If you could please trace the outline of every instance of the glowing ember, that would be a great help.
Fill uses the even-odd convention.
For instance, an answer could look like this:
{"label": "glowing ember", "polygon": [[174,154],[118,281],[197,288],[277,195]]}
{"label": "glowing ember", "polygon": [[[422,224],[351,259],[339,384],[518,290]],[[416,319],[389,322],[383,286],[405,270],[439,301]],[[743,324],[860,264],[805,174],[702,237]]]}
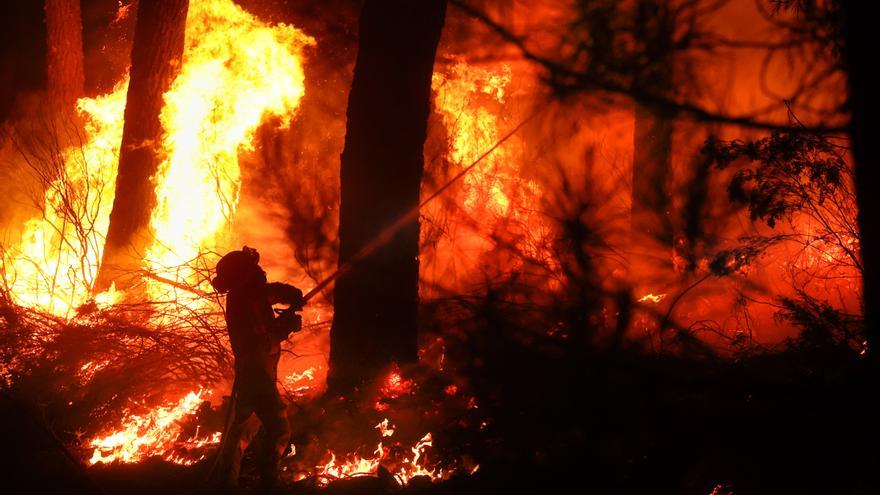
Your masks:
{"label": "glowing ember", "polygon": [[389,425],[389,421],[386,417],[383,421],[376,425],[375,428],[379,430],[382,437],[389,437],[393,435],[395,431],[393,427]]}
{"label": "glowing ember", "polygon": [[393,399],[405,394],[410,393],[414,385],[414,381],[410,379],[404,379],[399,370],[395,367],[387,376],[383,382],[380,389],[382,397],[388,399]]}
{"label": "glowing ember", "polygon": [[89,464],[118,462],[129,463],[137,462],[152,456],[159,456],[168,461],[183,464],[190,464],[201,459],[183,456],[180,452],[199,448],[219,442],[220,432],[199,436],[198,430],[194,436],[184,441],[178,441],[181,434],[181,421],[196,412],[203,401],[204,390],[191,392],[174,404],[158,407],[143,415],[128,414],[123,419],[120,428],[106,435],[92,439],[88,444],[94,448]]}
{"label": "glowing ember", "polygon": [[652,293],[649,293],[638,299],[638,302],[645,302],[658,303],[666,297],[666,293],[662,294],[656,295]]}

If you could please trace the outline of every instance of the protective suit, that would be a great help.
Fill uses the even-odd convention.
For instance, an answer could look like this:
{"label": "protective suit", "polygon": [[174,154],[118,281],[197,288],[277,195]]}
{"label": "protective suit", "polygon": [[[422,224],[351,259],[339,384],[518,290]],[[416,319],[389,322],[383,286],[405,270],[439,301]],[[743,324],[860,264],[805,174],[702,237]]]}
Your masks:
{"label": "protective suit", "polygon": [[[265,272],[259,267],[259,256],[256,250],[246,247],[239,251],[233,251],[222,258],[217,266],[217,276],[212,282],[217,292],[227,293],[225,315],[229,336],[235,360],[235,378],[232,419],[222,443],[223,447],[218,462],[220,481],[228,487],[237,486],[242,454],[258,430],[252,416],[259,419],[265,431],[265,438],[257,458],[262,488],[271,488],[277,480],[279,462],[289,443],[290,430],[285,405],[276,387],[278,362],[280,357],[281,342],[301,327],[301,318],[295,314],[304,304],[302,292],[295,287],[281,283],[267,283]],[[272,307],[276,304],[290,305],[289,309],[277,317]]]}

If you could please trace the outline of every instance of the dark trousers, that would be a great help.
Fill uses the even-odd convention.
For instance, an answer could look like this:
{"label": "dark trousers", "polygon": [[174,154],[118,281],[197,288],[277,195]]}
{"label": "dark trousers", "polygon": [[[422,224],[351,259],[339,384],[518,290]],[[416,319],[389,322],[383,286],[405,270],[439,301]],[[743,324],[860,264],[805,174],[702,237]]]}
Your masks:
{"label": "dark trousers", "polygon": [[285,406],[275,386],[275,382],[267,377],[258,378],[243,376],[236,377],[234,411],[231,425],[223,441],[223,449],[220,455],[219,473],[224,484],[229,487],[237,487],[242,455],[262,424],[265,434],[265,441],[261,443],[257,458],[261,485],[266,488],[272,487],[277,480],[279,463],[289,443],[290,429]]}

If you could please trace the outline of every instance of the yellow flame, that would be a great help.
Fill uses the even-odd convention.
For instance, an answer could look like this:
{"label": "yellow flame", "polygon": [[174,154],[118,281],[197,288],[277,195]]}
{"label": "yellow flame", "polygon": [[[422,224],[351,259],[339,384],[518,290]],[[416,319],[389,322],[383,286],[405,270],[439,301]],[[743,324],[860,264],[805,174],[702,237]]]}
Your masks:
{"label": "yellow flame", "polygon": [[200,459],[182,456],[179,452],[182,447],[191,449],[219,442],[220,432],[200,436],[198,432],[191,438],[183,442],[178,441],[181,431],[181,420],[194,414],[203,401],[204,391],[191,392],[174,404],[158,407],[143,415],[128,414],[123,418],[121,426],[115,431],[93,439],[88,444],[94,449],[88,464],[119,462],[128,463],[137,462],[151,456],[158,455],[171,462],[189,464]]}
{"label": "yellow flame", "polygon": [[638,299],[638,302],[650,302],[656,304],[662,301],[666,297],[666,293],[656,295],[651,293],[645,295]]}
{"label": "yellow flame", "polygon": [[127,83],[127,79],[117,84],[112,93],[100,97],[80,99],[77,104],[79,113],[85,120],[82,146],[63,150],[55,164],[45,159],[37,166],[53,168],[57,177],[48,185],[40,214],[25,223],[18,247],[4,253],[3,264],[6,285],[15,302],[20,305],[40,309],[60,317],[70,317],[75,309],[88,300],[101,258],[115,189],[116,166],[122,133]]}
{"label": "yellow flame", "polygon": [[521,252],[545,258],[537,241],[548,228],[539,212],[542,190],[537,183],[522,176],[521,161],[513,153],[517,137],[494,149],[506,128],[510,128],[509,117],[518,114],[511,106],[510,86],[513,80],[513,72],[508,64],[471,65],[463,61],[458,62],[435,73],[433,77],[434,107],[446,131],[447,148],[446,156],[453,169],[468,167],[488,151],[493,150],[465,175],[461,184],[454,189],[455,201],[462,208],[448,211],[440,204],[428,205],[424,213],[426,217],[439,220],[441,224],[452,218],[450,226],[435,243],[435,251],[438,255],[430,269],[430,276],[445,280],[481,272],[486,268],[479,258],[495,249],[491,234],[499,228],[507,230]]}
{"label": "yellow flame", "polygon": [[390,424],[388,419],[384,418],[383,420],[374,427],[379,430],[382,437],[389,437],[393,435],[395,431],[394,427]]}
{"label": "yellow flame", "polygon": [[429,432],[420,439],[410,450],[412,457],[404,457],[400,459],[392,459],[391,450],[379,442],[371,457],[365,457],[355,454],[350,454],[339,460],[334,452],[328,451],[328,460],[323,464],[317,466],[315,478],[321,484],[326,484],[332,480],[364,476],[375,475],[379,466],[388,463],[395,465],[390,471],[401,485],[405,485],[413,478],[417,476],[425,476],[432,480],[442,479],[449,475],[441,469],[428,467],[424,456],[426,449],[433,446],[432,434]]}
{"label": "yellow flame", "polygon": [[[179,282],[186,281],[193,273],[192,269],[180,271],[176,268],[194,259],[202,249],[217,247],[237,206],[240,182],[239,152],[252,150],[254,133],[261,123],[270,116],[280,118],[282,127],[288,125],[304,94],[304,77],[301,50],[315,41],[292,26],[281,24],[270,27],[228,0],[200,0],[191,3],[187,22],[184,61],[181,73],[165,96],[166,104],[161,114],[161,121],[168,135],[164,141],[163,152],[167,158],[161,163],[156,190],[158,204],[151,221],[156,241],[147,251],[147,264],[152,271]],[[149,283],[151,296],[158,299],[169,287],[154,281]]]}

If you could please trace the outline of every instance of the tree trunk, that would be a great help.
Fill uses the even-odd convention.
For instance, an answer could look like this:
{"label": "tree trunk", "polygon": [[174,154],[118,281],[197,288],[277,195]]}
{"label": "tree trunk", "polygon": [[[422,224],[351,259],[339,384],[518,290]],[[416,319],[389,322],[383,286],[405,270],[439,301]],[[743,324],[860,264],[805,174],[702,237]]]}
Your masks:
{"label": "tree trunk", "polygon": [[79,0],[45,0],[45,12],[47,35],[47,81],[50,104],[57,114],[63,117],[74,116],[76,100],[83,95],[84,81],[84,68],[82,34],[83,30]]}
{"label": "tree trunk", "polygon": [[181,67],[188,0],[140,0],[132,50],[130,76],[124,119],[123,137],[120,152],[115,196],[101,266],[95,285],[95,292],[106,290],[113,281],[122,289],[134,281],[130,274],[140,266],[144,249],[150,240],[149,223],[155,200],[153,177],[159,165],[157,153],[163,132],[159,118],[163,103],[163,96]]}
{"label": "tree trunk", "polygon": [[[635,109],[632,186],[632,229],[637,245],[643,248],[638,251],[657,252],[658,247],[671,247],[673,240],[672,225],[670,219],[670,203],[667,184],[671,169],[671,161],[674,115],[659,109],[637,104]],[[635,21],[635,35],[646,47],[647,63],[638,76],[637,86],[652,94],[669,95],[673,90],[674,20],[667,1],[661,0],[641,0],[636,4]]]}
{"label": "tree trunk", "polygon": [[[635,113],[633,152],[632,199],[632,223],[636,239],[642,242],[658,242],[665,246],[672,246],[672,229],[669,214],[670,203],[666,185],[671,169],[671,162],[673,123],[667,116],[652,109],[637,105]],[[646,246],[653,251],[655,246]]]}
{"label": "tree trunk", "polygon": [[845,0],[841,2],[843,10],[844,30],[844,64],[848,73],[849,95],[848,103],[851,113],[850,129],[855,166],[855,175],[861,255],[863,270],[863,305],[869,349],[868,354],[875,366],[879,363],[877,355],[880,350],[880,197],[874,189],[880,165],[880,149],[875,142],[880,132],[880,76],[873,65],[880,48],[880,37],[873,31],[876,22],[880,17],[880,7],[877,3],[857,0]]}
{"label": "tree trunk", "polygon": [[45,14],[42,4],[35,2],[5,2],[0,17],[0,125],[21,117],[20,112],[29,110],[16,106],[19,96],[46,87],[45,52]]}
{"label": "tree trunk", "polygon": [[341,201],[339,235],[340,243],[339,265],[356,262],[336,283],[334,291],[334,318],[331,334],[330,372],[328,382],[332,390],[345,394],[392,362],[404,363],[417,361],[417,331],[419,218],[406,223],[390,240],[367,255],[353,260],[358,252],[397,220],[418,206],[423,166],[423,148],[426,137],[434,59],[445,17],[446,0],[366,0],[360,19],[359,47],[348,105],[346,138],[341,160]]}

